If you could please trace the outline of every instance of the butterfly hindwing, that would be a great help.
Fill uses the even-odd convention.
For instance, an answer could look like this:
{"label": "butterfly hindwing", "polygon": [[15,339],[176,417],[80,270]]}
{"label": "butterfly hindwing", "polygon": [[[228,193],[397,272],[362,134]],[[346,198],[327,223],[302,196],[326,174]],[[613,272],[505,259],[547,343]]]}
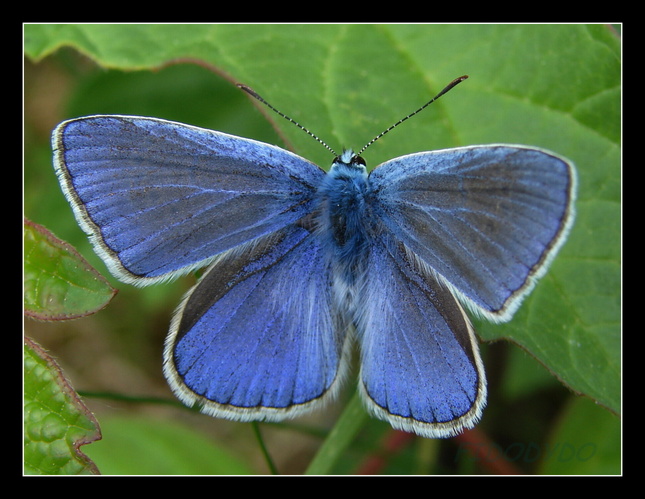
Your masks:
{"label": "butterfly hindwing", "polygon": [[189,405],[200,404],[203,412],[216,416],[240,420],[277,420],[302,413],[331,398],[337,390],[344,371],[343,359],[346,327],[332,309],[329,261],[318,241],[304,227],[290,226],[243,249],[226,254],[212,265],[186,298],[176,314],[167,340],[165,354],[165,374],[177,396]]}
{"label": "butterfly hindwing", "polygon": [[251,240],[271,233],[299,219],[311,210],[311,198],[324,173],[319,167],[281,148],[213,131],[153,118],[118,116],[94,116],[62,122],[54,131],[52,141],[55,154],[55,168],[64,192],[81,226],[91,237],[96,249],[116,276],[127,282],[144,284],[176,275],[206,264],[217,254]]}
{"label": "butterfly hindwing", "polygon": [[385,239],[371,246],[358,328],[358,337],[361,348],[361,369],[359,386],[368,409],[379,418],[387,420],[394,427],[432,438],[453,436],[465,428],[472,428],[480,418],[486,399],[486,380],[473,330],[462,308],[447,288],[440,283],[424,265],[400,243]]}
{"label": "butterfly hindwing", "polygon": [[414,154],[393,159],[374,169],[370,175],[370,182],[377,198],[377,214],[390,231],[442,277],[475,310],[494,320],[508,320],[523,297],[542,274],[565,238],[573,219],[573,201],[575,194],[575,171],[571,163],[551,153],[538,149],[521,146],[494,145],[490,146],[476,146]]}

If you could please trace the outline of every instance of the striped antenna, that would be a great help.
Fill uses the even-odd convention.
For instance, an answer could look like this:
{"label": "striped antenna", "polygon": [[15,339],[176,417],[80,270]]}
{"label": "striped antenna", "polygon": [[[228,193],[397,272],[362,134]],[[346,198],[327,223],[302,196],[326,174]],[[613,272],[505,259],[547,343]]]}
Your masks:
{"label": "striped antenna", "polygon": [[[387,133],[408,119],[417,114],[461,82],[468,78],[468,74],[455,79],[433,98],[425,104],[415,111],[409,114],[395,123],[368,142],[357,154],[358,157],[371,145]],[[330,151],[334,156],[338,156],[336,152],[326,143],[316,135],[300,124],[274,107],[270,104],[256,92],[248,86],[238,83],[237,86],[254,98],[261,102],[274,112],[292,123],[312,137]]]}
{"label": "striped antenna", "polygon": [[468,78],[468,74],[455,79],[433,98],[421,107],[415,111],[409,114],[392,125],[374,138],[365,145],[357,154],[359,156],[372,144],[377,140],[390,131],[408,119],[417,114],[450,90],[458,84]]}
{"label": "striped antenna", "polygon": [[270,109],[282,117],[286,119],[292,123],[312,137],[330,151],[334,156],[338,156],[335,151],[316,135],[303,126],[299,123],[275,108],[251,88],[245,85],[237,83],[237,86],[259,101],[266,105]]}

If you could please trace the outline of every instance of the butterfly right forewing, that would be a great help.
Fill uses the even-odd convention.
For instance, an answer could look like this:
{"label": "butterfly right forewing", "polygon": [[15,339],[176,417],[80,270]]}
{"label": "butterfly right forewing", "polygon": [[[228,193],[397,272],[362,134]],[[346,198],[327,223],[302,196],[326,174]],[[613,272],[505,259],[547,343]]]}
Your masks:
{"label": "butterfly right forewing", "polygon": [[486,145],[412,154],[388,161],[371,172],[370,181],[376,199],[375,210],[389,232],[406,245],[445,281],[457,295],[473,309],[493,320],[508,320],[546,268],[565,239],[573,220],[576,178],[573,166],[570,162],[550,152],[524,146]]}

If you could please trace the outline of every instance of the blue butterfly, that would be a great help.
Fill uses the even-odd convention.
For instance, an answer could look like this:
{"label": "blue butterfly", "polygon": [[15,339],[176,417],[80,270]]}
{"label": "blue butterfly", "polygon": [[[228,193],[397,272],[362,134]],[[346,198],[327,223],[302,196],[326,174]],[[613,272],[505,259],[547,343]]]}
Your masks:
{"label": "blue butterfly", "polygon": [[[494,321],[508,321],[564,242],[573,221],[576,174],[572,162],[534,146],[484,145],[410,154],[383,163],[368,174],[361,154],[372,142],[429,104],[466,77],[454,81],[432,100],[372,140],[357,154],[348,149],[335,157],[329,172],[284,149],[256,141],[154,118],[109,115],[78,118],[61,123],[53,132],[54,163],[61,187],[78,221],[113,274],[123,281],[143,286],[209,266],[175,312],[165,346],[163,370],[172,390],[186,405],[198,405],[205,414],[236,420],[279,420],[304,414],[334,398],[347,374],[352,344],[359,344],[361,364],[358,385],[368,411],[399,429],[429,437],[449,437],[477,424],[486,402],[486,380],[473,328],[463,308]],[[268,105],[262,98],[244,86],[245,91]]]}

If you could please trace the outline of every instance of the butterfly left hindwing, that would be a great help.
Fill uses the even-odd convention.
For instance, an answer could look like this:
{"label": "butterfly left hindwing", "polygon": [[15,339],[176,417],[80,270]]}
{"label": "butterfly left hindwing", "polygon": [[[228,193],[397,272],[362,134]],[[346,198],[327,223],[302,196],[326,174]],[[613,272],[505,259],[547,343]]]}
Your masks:
{"label": "butterfly left hindwing", "polygon": [[164,371],[172,388],[179,398],[189,405],[198,404],[203,412],[216,416],[242,420],[277,420],[296,415],[320,405],[336,394],[345,369],[345,347],[347,327],[332,308],[329,261],[318,241],[308,230],[299,226],[291,226],[250,245],[242,251],[233,251],[224,255],[214,263],[187,296],[177,312],[166,343]]}

